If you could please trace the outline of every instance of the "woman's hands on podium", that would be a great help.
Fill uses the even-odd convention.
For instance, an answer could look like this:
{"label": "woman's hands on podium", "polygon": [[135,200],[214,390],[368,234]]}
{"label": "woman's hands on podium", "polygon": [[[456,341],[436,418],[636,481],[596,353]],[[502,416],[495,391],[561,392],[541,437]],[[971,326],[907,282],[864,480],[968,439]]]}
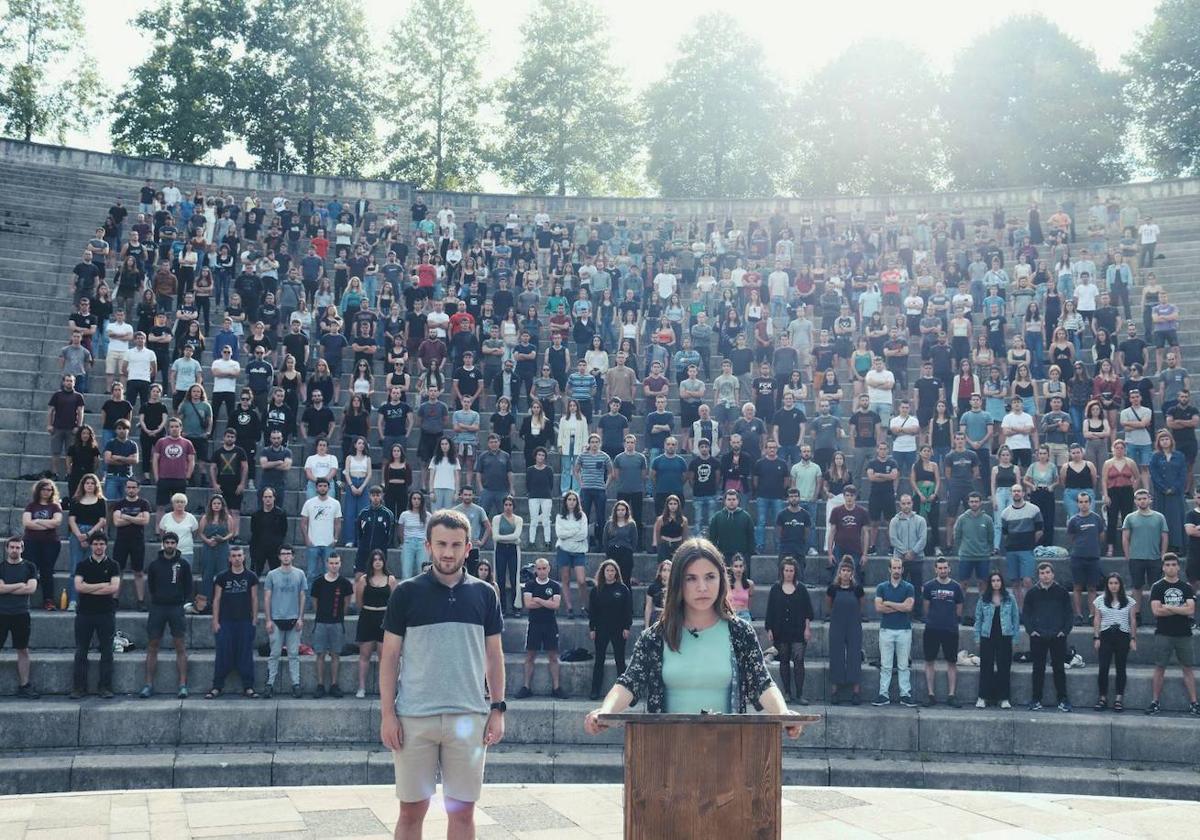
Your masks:
{"label": "woman's hands on podium", "polygon": [[609,725],[599,720],[599,715],[605,713],[600,709],[596,709],[587,713],[584,722],[584,729],[587,734],[595,736],[608,729]]}

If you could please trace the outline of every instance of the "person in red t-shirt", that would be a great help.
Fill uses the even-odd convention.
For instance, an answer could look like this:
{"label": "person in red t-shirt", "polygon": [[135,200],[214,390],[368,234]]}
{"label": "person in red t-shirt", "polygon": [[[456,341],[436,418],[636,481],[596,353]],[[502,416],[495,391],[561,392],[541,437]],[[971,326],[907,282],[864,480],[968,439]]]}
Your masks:
{"label": "person in red t-shirt", "polygon": [[473,332],[475,328],[475,320],[473,315],[465,311],[460,311],[452,315],[450,319],[451,336],[461,332]]}
{"label": "person in red t-shirt", "polygon": [[423,294],[428,297],[431,293],[436,281],[436,270],[434,266],[428,262],[428,258],[424,257],[421,263],[416,267],[417,285],[418,289],[424,290]]}
{"label": "person in red t-shirt", "polygon": [[324,260],[326,260],[330,242],[326,237],[323,229],[318,232],[318,235],[310,240],[310,244],[314,249],[317,256]]}
{"label": "person in red t-shirt", "polygon": [[195,466],[196,454],[193,444],[186,438],[182,437],[182,424],[179,418],[171,418],[168,422],[168,433],[153,446],[152,471],[156,484],[156,496],[157,516],[161,517],[164,509],[170,502],[172,496],[176,493],[185,493],[188,480],[191,476]]}

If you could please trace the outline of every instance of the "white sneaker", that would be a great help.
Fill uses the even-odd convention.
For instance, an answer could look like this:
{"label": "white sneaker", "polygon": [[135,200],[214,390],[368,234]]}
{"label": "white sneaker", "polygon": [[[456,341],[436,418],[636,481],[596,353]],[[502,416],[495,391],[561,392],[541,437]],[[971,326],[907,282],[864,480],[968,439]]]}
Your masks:
{"label": "white sneaker", "polygon": [[68,611],[72,612],[76,612],[77,605],[75,601],[71,601],[68,605]]}
{"label": "white sneaker", "polygon": [[818,556],[818,551],[814,548],[810,548],[807,553],[807,556],[814,557]]}
{"label": "white sneaker", "polygon": [[355,695],[356,699],[365,699],[365,689],[358,689]]}
{"label": "white sneaker", "polygon": [[1009,700],[1006,699],[1001,701],[1000,708],[1007,710],[1012,708],[1011,704]]}
{"label": "white sneaker", "polygon": [[986,701],[982,698],[978,698],[974,706],[978,709],[982,709],[986,708]]}

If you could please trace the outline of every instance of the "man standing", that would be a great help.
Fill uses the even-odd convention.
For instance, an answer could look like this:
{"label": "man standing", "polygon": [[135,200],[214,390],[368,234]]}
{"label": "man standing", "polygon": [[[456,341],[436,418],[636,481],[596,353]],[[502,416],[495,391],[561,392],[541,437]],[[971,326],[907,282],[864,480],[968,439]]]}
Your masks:
{"label": "man standing", "polygon": [[637,523],[639,538],[638,547],[640,551],[643,529],[642,521],[644,517],[644,489],[646,485],[648,473],[648,464],[646,456],[636,450],[636,437],[628,432],[624,439],[624,450],[613,459],[613,476],[616,484],[617,500],[625,501],[629,506],[631,515]]}
{"label": "man standing", "polygon": [[1086,607],[1081,605],[1081,596],[1085,585],[1087,590],[1086,606],[1094,603],[1096,588],[1100,581],[1100,558],[1103,550],[1105,523],[1099,515],[1091,510],[1091,495],[1088,491],[1081,492],[1066,488],[1065,493],[1075,493],[1079,512],[1067,521],[1067,535],[1071,545],[1070,554],[1072,585],[1072,602],[1076,627],[1091,623],[1086,616]]}
{"label": "man standing", "polygon": [[608,455],[600,449],[600,436],[594,433],[589,435],[587,449],[577,457],[574,469],[580,488],[580,503],[583,513],[587,517],[590,529],[594,529],[594,533],[589,535],[589,550],[596,550],[603,547],[604,537],[604,525],[607,499],[606,492],[612,470],[612,462]]}
{"label": "man standing", "polygon": [[[808,556],[813,557],[817,556],[816,539],[817,503],[821,493],[822,481],[821,468],[814,462],[812,447],[804,443],[800,448],[800,459],[792,466],[790,471],[792,486],[797,492],[799,506],[807,513],[810,524],[807,534],[807,543],[804,547]],[[798,560],[803,555],[797,555]]]}
{"label": "man standing", "polygon": [[[901,560],[903,567],[903,578],[913,584],[914,590],[923,583],[924,553],[928,535],[928,524],[923,516],[914,512],[912,495],[906,493],[899,497],[899,512],[888,522],[888,535],[893,557]],[[914,602],[913,616],[919,619],[922,611],[923,599]]]}
{"label": "man standing", "polygon": [[355,525],[356,538],[355,577],[368,574],[371,554],[376,548],[386,553],[392,546],[396,526],[396,518],[393,512],[383,504],[384,491],[381,485],[372,485],[368,491],[370,505],[359,512]]}
{"label": "man standing", "polygon": [[40,696],[31,686],[29,645],[31,630],[29,599],[35,592],[38,584],[38,574],[35,564],[22,558],[24,542],[20,535],[14,535],[7,538],[5,563],[0,564],[0,650],[11,633],[13,648],[16,652],[18,682],[16,697],[34,700]]}
{"label": "man standing", "polygon": [[977,581],[977,588],[979,595],[983,593],[989,574],[989,560],[993,552],[995,533],[995,525],[991,516],[983,510],[982,497],[978,491],[973,491],[967,495],[968,510],[966,514],[956,518],[953,532],[955,551],[959,559],[960,579],[964,585],[973,578]]}
{"label": "man standing", "polygon": [[[768,526],[774,526],[779,515],[783,509],[790,472],[787,463],[778,456],[779,445],[775,439],[766,441],[764,457],[757,461],[754,466],[754,489],[757,502],[757,520],[755,535],[758,554],[766,554],[766,531]],[[745,574],[750,575],[749,568]]]}
{"label": "man standing", "polygon": [[523,604],[528,616],[528,623],[524,669],[524,682],[514,699],[525,699],[532,696],[531,686],[537,653],[544,650],[547,654],[552,687],[551,697],[565,700],[567,696],[561,687],[558,648],[559,631],[556,616],[561,604],[563,587],[558,582],[551,579],[549,560],[540,557],[534,563],[534,579],[523,585]]}
{"label": "man standing", "polygon": [[875,609],[879,617],[880,679],[879,693],[872,706],[886,706],[891,704],[890,693],[893,667],[897,668],[901,704],[911,708],[917,705],[911,695],[910,655],[911,647],[911,614],[915,599],[915,588],[903,578],[903,564],[899,558],[891,558],[889,579],[877,585],[875,595]]}
{"label": "man standing", "polygon": [[677,495],[683,502],[684,490],[684,476],[688,469],[687,461],[677,453],[678,443],[675,437],[667,436],[664,442],[664,452],[651,460],[650,466],[654,491],[654,507],[656,516],[661,514],[665,508],[667,499],[670,495]]}
{"label": "man standing", "polygon": [[75,621],[75,650],[71,699],[80,700],[87,691],[88,655],[94,636],[98,644],[100,655],[98,694],[105,699],[112,699],[113,653],[113,639],[115,632],[116,597],[120,587],[120,569],[114,561],[107,557],[107,538],[101,530],[90,537],[90,554],[75,568],[74,583],[78,594]]}
{"label": "man standing", "polygon": [[857,564],[860,583],[865,570],[866,562],[864,533],[869,526],[870,515],[866,509],[857,504],[857,489],[852,485],[846,485],[843,489],[844,504],[837,507],[829,514],[828,525],[832,535],[829,541],[828,563],[829,573],[832,579],[835,566],[847,555]]}
{"label": "man standing", "polygon": [[714,514],[709,524],[709,538],[725,557],[731,557],[735,554],[741,554],[745,558],[752,557],[755,547],[755,526],[750,514],[739,506],[739,493],[731,489],[725,491],[723,508]]}
{"label": "man standing", "polygon": [[1033,550],[1039,544],[1044,525],[1040,509],[1025,500],[1023,485],[1016,484],[1011,488],[1012,498],[1011,504],[1000,512],[1000,527],[1005,549],[1010,585],[1020,607],[1023,603],[1024,589],[1031,587],[1035,564]]}
{"label": "man standing", "polygon": [[692,485],[693,503],[696,527],[701,535],[707,536],[709,523],[717,505],[717,494],[720,477],[720,461],[711,455],[711,440],[699,437],[697,445],[698,453],[688,465],[688,476]]}
{"label": "man standing", "polygon": [[153,448],[151,463],[153,476],[156,486],[156,514],[159,519],[175,493],[186,493],[187,483],[195,469],[196,453],[193,444],[182,436],[182,423],[179,418],[173,417],[167,421],[167,435],[156,442]]}
{"label": "man standing", "polygon": [[1072,619],[1070,598],[1066,590],[1054,580],[1053,567],[1047,561],[1037,565],[1038,584],[1025,595],[1022,611],[1022,623],[1030,637],[1030,650],[1032,661],[1032,694],[1029,711],[1038,711],[1043,708],[1041,700],[1043,695],[1046,658],[1050,656],[1059,712],[1071,712],[1072,708],[1067,695],[1065,669],[1067,650],[1067,637],[1072,627]]}
{"label": "man standing", "polygon": [[1163,577],[1152,585],[1150,594],[1151,610],[1156,619],[1155,638],[1155,667],[1152,678],[1152,701],[1145,711],[1149,715],[1159,714],[1159,703],[1167,666],[1174,660],[1180,665],[1184,686],[1189,698],[1191,715],[1200,717],[1200,705],[1198,701],[1193,666],[1192,625],[1195,614],[1195,593],[1191,586],[1180,578],[1179,558],[1174,553],[1165,553],[1162,558]]}
{"label": "man standing", "polygon": [[[419,837],[440,770],[451,837],[474,836],[474,805],[481,793],[486,747],[500,743],[504,735],[504,656],[501,644],[502,620],[495,588],[466,574],[463,568],[470,545],[470,525],[462,515],[445,509],[430,516],[426,525],[426,550],[432,562],[431,571],[403,581],[391,594],[384,622],[384,640],[380,654],[381,741],[394,755],[397,797],[401,802],[396,837]],[[490,710],[481,690],[485,678],[491,700]]]}
{"label": "man standing", "polygon": [[793,557],[797,562],[798,576],[797,583],[801,583],[804,558],[813,528],[813,521],[807,510],[803,508],[797,488],[792,487],[787,490],[787,505],[777,516],[775,522],[777,531],[778,554],[781,561],[786,557]]}
{"label": "man standing", "polygon": [[945,515],[947,518],[946,533],[956,533],[956,520],[981,476],[977,454],[966,448],[966,436],[961,430],[954,434],[952,451],[948,453],[943,460],[942,467],[944,471],[943,481],[947,487]]}
{"label": "man standing", "polygon": [[66,473],[66,451],[72,444],[76,432],[82,424],[85,407],[84,397],[75,390],[75,377],[70,374],[64,374],[61,379],[61,387],[49,398],[46,425],[46,431],[50,435],[51,479],[57,479],[61,467],[62,473]]}
{"label": "man standing", "polygon": [[319,699],[327,694],[325,679],[325,656],[329,657],[330,669],[328,691],[329,697],[341,698],[343,693],[338,682],[340,654],[345,642],[344,619],[347,604],[353,596],[353,587],[349,580],[341,575],[341,558],[334,553],[326,558],[325,573],[312,582],[310,593],[315,611],[315,622],[312,645],[316,658],[316,670],[317,684],[314,696]]}
{"label": "man standing", "polygon": [[513,474],[510,456],[500,448],[500,437],[495,433],[490,433],[487,439],[487,449],[476,457],[475,470],[480,486],[480,502],[489,518],[501,513],[504,497],[514,495],[513,484]]}
{"label": "man standing", "polygon": [[936,662],[939,650],[947,664],[948,695],[946,703],[955,709],[961,706],[956,696],[957,674],[957,661],[959,637],[958,627],[963,613],[964,593],[959,583],[951,578],[949,560],[939,557],[935,563],[935,579],[925,582],[922,592],[922,600],[926,605],[926,620],[923,637],[926,682],[928,695],[925,706],[931,707],[936,705],[935,681],[936,677]]}
{"label": "man standing", "polygon": [[320,477],[315,483],[317,495],[305,502],[300,513],[300,527],[302,538],[307,549],[306,572],[309,579],[313,580],[323,572],[328,558],[333,552],[337,534],[341,533],[342,525],[342,513],[339,501],[329,495],[329,481],[327,477]]}
{"label": "man standing", "polygon": [[1151,509],[1151,496],[1148,490],[1139,489],[1134,494],[1135,510],[1124,518],[1122,529],[1122,546],[1129,565],[1130,591],[1135,604],[1140,604],[1142,590],[1149,584],[1153,566],[1167,553],[1169,530],[1165,517],[1159,512]]}
{"label": "man standing", "polygon": [[258,610],[258,578],[254,572],[245,567],[244,548],[240,545],[233,545],[229,551],[229,568],[217,575],[214,581],[214,598],[212,606],[212,628],[215,644],[215,658],[212,686],[204,699],[214,699],[222,694],[225,680],[229,672],[236,669],[240,676],[243,695],[248,698],[258,697],[253,687],[254,679],[254,649],[255,627]]}
{"label": "man standing", "polygon": [[[147,652],[145,662],[145,683],[139,695],[143,700],[153,696],[159,649],[165,630],[169,625],[175,650],[178,681],[177,696],[181,699],[188,697],[186,638],[184,604],[192,598],[193,580],[191,566],[178,550],[178,535],[168,531],[162,535],[162,548],[150,565],[147,573],[150,603],[147,625]],[[142,539],[139,528],[138,540]],[[148,518],[148,505],[145,512]]]}
{"label": "man standing", "polygon": [[294,566],[294,551],[290,545],[281,545],[278,551],[279,566],[267,573],[264,583],[264,612],[270,647],[267,678],[263,696],[269,700],[273,695],[282,649],[287,648],[293,698],[301,698],[300,646],[307,586],[305,573]]}

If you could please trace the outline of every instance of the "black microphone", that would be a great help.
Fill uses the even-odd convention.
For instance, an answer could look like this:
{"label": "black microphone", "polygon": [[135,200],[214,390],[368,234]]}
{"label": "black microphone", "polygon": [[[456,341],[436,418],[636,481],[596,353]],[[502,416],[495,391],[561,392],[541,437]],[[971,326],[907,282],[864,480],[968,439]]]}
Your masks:
{"label": "black microphone", "polygon": [[690,635],[694,638],[699,639],[699,633],[696,629],[692,628],[685,628]]}

